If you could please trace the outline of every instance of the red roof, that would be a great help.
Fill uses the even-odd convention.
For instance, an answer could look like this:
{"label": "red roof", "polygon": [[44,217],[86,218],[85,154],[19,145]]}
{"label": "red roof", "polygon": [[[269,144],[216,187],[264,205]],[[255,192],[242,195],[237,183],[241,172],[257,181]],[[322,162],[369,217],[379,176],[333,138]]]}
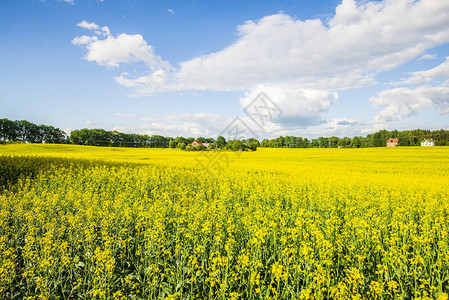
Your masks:
{"label": "red roof", "polygon": [[400,141],[396,138],[391,138],[390,140],[389,138],[387,142],[398,142]]}
{"label": "red roof", "polygon": [[202,145],[202,143],[200,141],[196,140],[192,142],[192,144],[195,143],[199,144],[197,145]]}

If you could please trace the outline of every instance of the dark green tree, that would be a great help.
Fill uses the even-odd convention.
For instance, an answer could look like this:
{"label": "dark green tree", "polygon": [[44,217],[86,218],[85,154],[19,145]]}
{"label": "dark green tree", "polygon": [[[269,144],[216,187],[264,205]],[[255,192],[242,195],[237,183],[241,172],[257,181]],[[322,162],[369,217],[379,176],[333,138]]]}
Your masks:
{"label": "dark green tree", "polygon": [[222,149],[226,144],[226,139],[222,136],[218,136],[217,140],[216,141],[217,148]]}
{"label": "dark green tree", "polygon": [[244,149],[244,144],[239,140],[235,140],[232,145],[232,150],[235,151],[240,151]]}

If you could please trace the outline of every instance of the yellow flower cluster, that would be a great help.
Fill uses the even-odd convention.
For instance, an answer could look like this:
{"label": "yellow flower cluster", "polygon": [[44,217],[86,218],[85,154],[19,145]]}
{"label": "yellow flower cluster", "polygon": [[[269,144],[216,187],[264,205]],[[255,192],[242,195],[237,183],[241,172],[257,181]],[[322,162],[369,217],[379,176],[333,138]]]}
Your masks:
{"label": "yellow flower cluster", "polygon": [[448,299],[449,282],[449,147],[377,149],[260,149],[256,152],[242,153],[223,152],[230,160],[226,168],[207,168],[213,152],[191,153],[170,149],[106,149],[68,145],[9,145],[0,147],[0,242],[0,299],[20,298],[37,299],[243,299]]}

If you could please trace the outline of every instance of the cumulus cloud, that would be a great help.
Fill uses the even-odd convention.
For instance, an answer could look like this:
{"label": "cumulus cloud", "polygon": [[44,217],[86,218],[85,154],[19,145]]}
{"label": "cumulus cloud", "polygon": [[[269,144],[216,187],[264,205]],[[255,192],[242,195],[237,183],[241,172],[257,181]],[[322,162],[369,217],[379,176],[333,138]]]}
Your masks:
{"label": "cumulus cloud", "polygon": [[113,116],[123,119],[132,119],[139,124],[135,126],[120,127],[123,132],[132,132],[142,134],[154,135],[154,134],[174,137],[178,136],[191,137],[212,137],[216,138],[220,135],[224,136],[227,140],[232,139],[244,139],[252,137],[260,138],[271,137],[282,135],[286,135],[289,131],[278,124],[271,122],[267,122],[262,130],[249,116],[243,117],[227,116],[222,114],[200,113],[173,113],[166,116],[151,116],[151,117],[139,115],[118,113]]}
{"label": "cumulus cloud", "polygon": [[[262,124],[264,120],[284,124],[309,125],[323,123],[320,114],[328,109],[339,98],[336,92],[332,93],[326,90],[312,89],[306,89],[294,84],[261,84],[245,93],[244,97],[240,99],[240,103],[243,107],[247,108],[247,112]],[[258,96],[262,93],[265,93],[268,99],[264,100],[258,100]]]}
{"label": "cumulus cloud", "polygon": [[361,123],[358,121],[353,119],[341,118],[337,118],[335,119],[334,119],[327,121],[326,126],[329,130],[335,131],[339,129],[340,128],[346,128],[355,124]]}
{"label": "cumulus cloud", "polygon": [[[152,94],[156,90],[167,82],[169,78],[169,73],[168,67],[165,69],[159,69],[147,75],[132,79],[129,73],[125,72],[120,75],[115,77],[115,81],[121,85],[129,88],[133,88],[135,96],[140,96]],[[170,91],[169,85],[171,84],[167,84],[166,89]]]}
{"label": "cumulus cloud", "polygon": [[193,113],[178,114],[180,113],[159,117],[144,117],[138,118],[141,124],[133,128],[128,128],[131,132],[135,132],[140,134],[172,136],[174,137],[180,135],[187,137],[201,137],[199,136],[209,137],[213,136],[224,129],[223,125],[232,122],[233,118],[217,114],[203,113]]}
{"label": "cumulus cloud", "polygon": [[131,35],[127,34],[120,34],[116,36],[111,36],[108,26],[101,27],[94,23],[90,23],[86,21],[82,21],[77,26],[94,32],[95,36],[84,36],[75,37],[72,41],[73,45],[83,46],[88,50],[85,59],[96,62],[100,65],[110,67],[117,67],[121,64],[138,63],[144,63],[151,69],[166,69],[170,67],[167,61],[162,60],[160,56],[156,55],[152,46],[147,44],[142,35],[138,34]]}
{"label": "cumulus cloud", "polygon": [[428,60],[432,60],[436,58],[436,54],[425,54],[418,58],[419,61]]}
{"label": "cumulus cloud", "polygon": [[98,30],[100,27],[96,24],[93,22],[90,23],[84,20],[76,25],[79,27],[84,28],[90,30]]}
{"label": "cumulus cloud", "polygon": [[446,57],[445,61],[436,67],[426,70],[412,72],[408,78],[394,84],[397,85],[406,85],[414,87],[403,87],[384,90],[374,97],[370,99],[374,106],[384,108],[374,118],[373,123],[374,129],[385,128],[388,122],[399,120],[405,117],[417,114],[424,108],[432,108],[443,114],[449,113],[449,57]]}
{"label": "cumulus cloud", "polygon": [[420,85],[427,84],[431,82],[436,79],[449,79],[449,57],[446,57],[445,61],[439,65],[433,68],[428,70],[412,72],[409,78],[398,83],[403,84]]}
{"label": "cumulus cloud", "polygon": [[[79,26],[95,32],[95,36],[79,36],[71,42],[87,48],[86,59],[108,67],[115,67],[122,64],[141,62],[149,67],[148,74],[142,75],[123,73],[115,77],[117,83],[131,89],[138,95],[147,95],[159,92],[191,90],[242,91],[247,93],[240,101],[243,106],[262,89],[271,95],[285,113],[270,122],[274,125],[293,123],[306,126],[326,123],[319,116],[338,100],[338,91],[376,84],[375,75],[382,71],[390,70],[416,58],[429,59],[425,54],[428,49],[449,42],[449,1],[433,0],[399,0],[365,1],[343,0],[326,23],[318,19],[299,20],[283,13],[266,16],[258,20],[250,20],[238,26],[236,40],[222,50],[187,60],[174,67],[154,53],[154,48],[140,35],[119,34],[115,37],[104,33],[102,29],[87,22]],[[441,91],[398,89],[386,91],[371,99],[374,104],[386,108],[376,119],[384,121],[394,119],[397,115],[406,116],[424,107],[437,104],[431,97],[440,95]],[[432,74],[415,73],[411,76],[425,83]],[[402,98],[392,106],[384,100],[395,96]],[[407,100],[409,93],[416,93],[412,100]]]}
{"label": "cumulus cloud", "polygon": [[357,135],[359,135],[362,130],[367,126],[367,124],[358,120],[345,118],[346,117],[339,117],[341,118],[336,118],[328,120],[320,126],[316,127],[311,136],[337,136],[342,137],[346,136],[351,137]]}
{"label": "cumulus cloud", "polygon": [[449,86],[422,86],[414,89],[404,88],[406,87],[386,90],[379,93],[376,97],[372,97],[371,100],[375,106],[384,108],[379,114],[375,116],[374,121],[381,124],[391,121],[397,120],[410,115],[415,114],[423,108],[432,107],[440,110],[440,113],[444,114],[449,113]]}
{"label": "cumulus cloud", "polygon": [[301,84],[313,85],[316,80],[362,76],[369,77],[380,71],[389,70],[421,55],[427,49],[439,44],[449,41],[449,3],[433,0],[411,1],[405,0],[374,2],[363,2],[359,4],[352,0],[344,0],[337,8],[334,17],[326,24],[317,19],[301,21],[284,14],[267,16],[257,21],[249,21],[238,27],[239,38],[232,44],[220,51],[186,61],[181,63],[178,71],[173,74],[173,79],[181,89],[197,89],[236,90],[247,89],[261,83],[287,81],[296,81]]}
{"label": "cumulus cloud", "polygon": [[[119,78],[118,82],[127,86],[141,89],[148,93],[152,91],[181,90],[247,90],[259,84],[294,81],[299,84],[320,88],[324,86],[316,84],[317,80],[327,83],[324,88],[339,88],[332,84],[332,80],[348,81],[343,87],[351,87],[352,80],[358,77],[364,79],[366,85],[374,83],[373,75],[382,70],[389,70],[421,55],[429,48],[449,41],[449,2],[436,0],[409,1],[411,0],[356,2],[352,0],[345,0],[336,8],[335,15],[325,24],[320,19],[298,20],[282,13],[264,17],[256,21],[248,21],[238,27],[238,39],[232,44],[220,51],[182,62],[166,76],[170,80],[156,81],[150,76]],[[106,48],[119,48],[121,44],[117,37],[106,41],[92,40],[87,44],[89,52],[87,56],[102,64],[115,66],[118,62],[126,63],[134,60],[149,61],[153,64],[154,56],[153,48],[144,41],[142,36],[121,34],[120,39],[131,38],[140,53],[145,53],[145,59],[128,49],[124,50],[126,59],[110,59],[108,54],[103,54]],[[100,54],[94,56],[92,52],[96,50],[94,45],[101,49]],[[103,60],[99,56],[107,56]],[[137,82],[133,86],[130,81]]]}
{"label": "cumulus cloud", "polygon": [[78,26],[78,27],[90,30],[95,32],[95,34],[99,35],[103,35],[110,36],[110,31],[108,27],[106,26],[101,27],[95,23],[93,22],[90,23],[84,20],[76,25]]}
{"label": "cumulus cloud", "polygon": [[173,137],[179,136],[190,137],[212,137],[216,138],[220,135],[224,136],[227,140],[234,139],[243,139],[254,137],[260,140],[267,138],[274,138],[280,136],[292,135],[310,138],[321,136],[328,136],[335,135],[340,137],[357,135],[371,124],[352,119],[344,118],[338,118],[329,120],[311,128],[299,127],[289,127],[288,125],[267,121],[262,129],[249,117],[235,117],[218,114],[204,113],[181,113],[171,114],[167,116],[154,117],[144,117],[133,114],[123,114],[119,113],[113,115],[117,118],[131,118],[139,123],[136,126],[116,127],[112,129],[124,132],[132,132],[142,134],[154,135],[154,134]]}
{"label": "cumulus cloud", "polygon": [[126,127],[122,126],[116,126],[112,128],[111,127],[111,131],[115,131],[124,133],[128,133],[126,131]]}

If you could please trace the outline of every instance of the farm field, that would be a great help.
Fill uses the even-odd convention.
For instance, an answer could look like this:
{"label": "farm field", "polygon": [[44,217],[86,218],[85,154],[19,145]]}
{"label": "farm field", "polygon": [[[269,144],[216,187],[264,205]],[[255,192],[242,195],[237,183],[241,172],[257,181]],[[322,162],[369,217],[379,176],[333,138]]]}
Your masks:
{"label": "farm field", "polygon": [[0,145],[0,299],[93,299],[405,299],[446,299],[449,288],[449,147],[414,147],[347,149],[259,149],[255,152],[188,152],[172,149],[107,148],[67,145]]}

